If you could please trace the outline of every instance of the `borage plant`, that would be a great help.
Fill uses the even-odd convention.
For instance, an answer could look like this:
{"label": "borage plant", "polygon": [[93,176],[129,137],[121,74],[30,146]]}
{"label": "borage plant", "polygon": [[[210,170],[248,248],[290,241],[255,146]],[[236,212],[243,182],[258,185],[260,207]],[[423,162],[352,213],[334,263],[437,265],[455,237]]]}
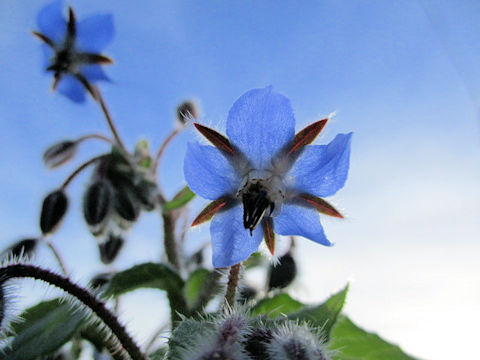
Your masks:
{"label": "borage plant", "polygon": [[[412,359],[395,346],[359,328],[341,313],[348,286],[318,304],[305,304],[288,295],[288,287],[296,279],[297,269],[294,247],[297,235],[327,246],[332,245],[324,233],[319,214],[342,218],[340,212],[324,198],[333,195],[344,186],[349,168],[351,134],[338,134],[328,145],[311,145],[327,123],[328,119],[317,121],[295,134],[295,120],[289,100],[269,87],[247,91],[233,105],[227,118],[226,136],[198,122],[196,106],[187,100],[177,108],[178,124],[154,154],[150,153],[148,142],[140,141],[132,152],[125,146],[115,126],[97,82],[109,80],[102,67],[114,61],[102,52],[115,35],[111,15],[95,15],[78,21],[73,8],[66,9],[62,1],[55,1],[40,10],[34,35],[40,40],[45,57],[44,69],[54,75],[52,88],[76,103],[84,103],[89,96],[100,108],[111,131],[111,135],[95,133],[61,141],[46,149],[43,158],[47,168],[57,168],[73,160],[80,145],[93,139],[107,143],[110,150],[90,159],[76,168],[59,187],[45,196],[40,215],[40,236],[15,243],[1,254],[3,263],[0,269],[0,315],[2,335],[1,357],[8,360],[61,359],[82,359],[92,352],[95,359],[247,360]],[[115,260],[126,240],[125,232],[132,227],[144,211],[158,211],[163,225],[164,261],[144,263],[114,273],[106,272],[94,277],[87,285],[80,285],[71,279],[61,256],[48,237],[57,230],[69,207],[68,186],[81,173],[88,170],[92,172],[83,197],[83,216],[90,231],[97,240],[101,262],[108,264]],[[141,288],[153,288],[166,292],[170,307],[170,321],[143,344],[137,344],[117,316],[118,302],[124,294]],[[203,145],[196,141],[189,143],[184,162],[186,185],[170,200],[162,191],[157,174],[165,149],[174,137],[189,126],[194,126],[212,145]],[[203,248],[189,258],[181,245],[180,225],[188,216],[187,205],[196,194],[211,201],[193,220],[193,227],[211,220],[210,229],[213,268],[203,265]],[[45,301],[27,309],[16,319],[7,316],[15,293],[10,284],[20,278],[34,278],[62,290],[65,296]],[[52,251],[59,263],[60,273],[39,267],[31,261],[36,249],[43,244]],[[267,272],[267,281],[263,289],[255,288],[241,276],[255,268]],[[275,234],[287,237],[291,247],[281,256],[275,253]],[[258,250],[263,239],[270,255]],[[168,329],[170,334],[166,344],[160,334]]]}

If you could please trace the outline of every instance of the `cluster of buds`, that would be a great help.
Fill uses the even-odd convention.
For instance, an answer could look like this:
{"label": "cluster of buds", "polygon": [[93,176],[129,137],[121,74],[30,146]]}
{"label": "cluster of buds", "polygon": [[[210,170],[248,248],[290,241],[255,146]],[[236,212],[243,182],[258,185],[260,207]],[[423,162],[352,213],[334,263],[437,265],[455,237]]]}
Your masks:
{"label": "cluster of buds", "polygon": [[[321,334],[316,330],[310,328],[306,325],[286,320],[267,320],[260,318],[253,318],[246,314],[237,311],[207,319],[196,321],[189,319],[181,323],[173,333],[169,343],[170,349],[166,359],[175,360],[321,360],[329,360],[331,356],[325,345]],[[192,331],[196,332],[196,337],[192,337]]]}

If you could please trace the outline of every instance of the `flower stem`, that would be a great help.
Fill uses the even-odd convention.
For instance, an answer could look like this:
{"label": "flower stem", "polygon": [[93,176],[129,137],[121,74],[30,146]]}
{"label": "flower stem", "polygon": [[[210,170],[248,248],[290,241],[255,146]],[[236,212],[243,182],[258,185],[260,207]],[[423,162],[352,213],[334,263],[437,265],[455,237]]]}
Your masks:
{"label": "flower stem", "polygon": [[107,156],[109,156],[109,154],[105,154],[98,156],[91,159],[79,166],[64,182],[60,188],[64,189],[72,182],[75,177],[79,174],[86,168],[97,161]]}
{"label": "flower stem", "polygon": [[76,140],[77,143],[90,139],[97,139],[113,144],[114,142],[112,139],[100,134],[92,133],[94,134],[89,134],[82,136],[77,139]]}
{"label": "flower stem", "polygon": [[104,114],[109,127],[116,141],[121,148],[126,152],[127,152],[127,150],[124,144],[119,135],[109,111],[107,106],[104,100],[100,90],[96,87],[96,97]]}
{"label": "flower stem", "polygon": [[230,269],[225,297],[224,309],[229,308],[233,308],[235,303],[236,291],[238,285],[240,274],[241,267],[242,263],[238,263],[238,264],[231,266]]}
{"label": "flower stem", "polygon": [[158,172],[159,165],[164,152],[167,147],[172,140],[180,133],[183,128],[184,127],[180,128],[177,128],[172,131],[163,142],[160,147],[156,155],[153,168],[153,172],[154,171],[156,175]]}
{"label": "flower stem", "polygon": [[180,269],[180,264],[178,259],[178,255],[177,246],[175,239],[175,219],[171,211],[165,212],[162,211],[162,215],[164,231],[164,247],[168,262],[178,270]]}
{"label": "flower stem", "polygon": [[0,285],[13,278],[31,278],[43,281],[51,285],[58,287],[72,296],[89,308],[97,317],[101,319],[104,323],[112,332],[118,340],[121,346],[133,360],[147,360],[138,346],[127,332],[124,326],[120,324],[117,318],[105,305],[89,292],[85,289],[75,284],[68,278],[54,273],[36,266],[23,264],[14,264],[0,268]]}
{"label": "flower stem", "polygon": [[43,240],[54,256],[61,270],[63,275],[68,276],[68,272],[67,272],[65,264],[62,259],[59,253],[55,247],[48,239],[44,238]]}

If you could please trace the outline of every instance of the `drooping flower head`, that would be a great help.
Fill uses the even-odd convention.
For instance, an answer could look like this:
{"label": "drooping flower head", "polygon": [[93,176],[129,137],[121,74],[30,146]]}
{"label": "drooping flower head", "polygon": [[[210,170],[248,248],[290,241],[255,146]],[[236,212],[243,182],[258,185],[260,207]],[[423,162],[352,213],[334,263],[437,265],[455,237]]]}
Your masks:
{"label": "drooping flower head", "polygon": [[56,0],[41,9],[37,17],[37,25],[39,30],[32,33],[43,41],[42,48],[46,61],[45,66],[47,71],[53,72],[54,80],[52,87],[76,103],[85,102],[85,95],[87,90],[95,99],[96,94],[92,84],[98,81],[108,81],[109,79],[101,68],[100,64],[110,64],[114,61],[100,52],[110,43],[114,35],[113,17],[109,14],[94,15],[77,22],[73,9],[69,6],[68,13],[68,19],[65,19],[62,12],[64,8],[62,0]]}
{"label": "drooping flower head", "polygon": [[318,213],[342,218],[341,214],[330,204],[322,198],[336,193],[346,182],[349,165],[351,134],[339,134],[327,145],[310,145],[326,124],[328,119],[317,121],[295,135],[295,120],[289,99],[268,87],[248,91],[235,102],[228,115],[226,137],[211,129],[195,122],[196,127],[214,146],[202,145],[197,142],[189,143],[184,164],[184,172],[187,183],[193,191],[202,197],[213,201],[194,219],[193,226],[212,219],[210,229],[212,241],[213,265],[218,268],[230,266],[245,260],[257,249],[263,238],[272,254],[275,246],[275,234],[302,236],[324,245],[332,245],[324,233]]}

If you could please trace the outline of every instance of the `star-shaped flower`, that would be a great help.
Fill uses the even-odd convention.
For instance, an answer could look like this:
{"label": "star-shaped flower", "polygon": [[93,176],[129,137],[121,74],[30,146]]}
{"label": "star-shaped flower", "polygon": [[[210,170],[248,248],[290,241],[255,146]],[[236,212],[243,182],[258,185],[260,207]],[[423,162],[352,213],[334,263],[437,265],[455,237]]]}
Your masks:
{"label": "star-shaped flower", "polygon": [[263,237],[272,254],[275,246],[275,234],[302,236],[324,245],[332,245],[325,235],[317,212],[332,216],[342,218],[341,214],[330,204],[322,198],[336,193],[346,182],[349,165],[351,134],[339,134],[327,145],[310,145],[326,124],[327,119],[315,122],[295,135],[295,120],[289,99],[269,88],[249,90],[235,102],[228,115],[226,131],[228,138],[205,126],[195,123],[196,128],[216,147],[201,145],[197,142],[189,143],[184,164],[184,174],[189,187],[200,196],[213,201],[194,219],[193,226],[212,219],[210,229],[212,240],[213,264],[216,268],[231,266],[247,259],[258,247]]}
{"label": "star-shaped flower", "polygon": [[62,15],[63,6],[63,0],[57,0],[42,8],[37,17],[37,24],[39,31],[33,31],[33,34],[43,41],[42,48],[46,60],[45,65],[47,71],[53,72],[54,78],[52,89],[56,89],[71,100],[77,103],[85,102],[86,90],[96,99],[96,93],[92,83],[109,80],[100,65],[113,63],[109,57],[101,54],[102,49],[110,43],[114,35],[113,20],[111,14],[99,15],[94,15],[77,22],[73,9],[69,6],[68,21]]}

